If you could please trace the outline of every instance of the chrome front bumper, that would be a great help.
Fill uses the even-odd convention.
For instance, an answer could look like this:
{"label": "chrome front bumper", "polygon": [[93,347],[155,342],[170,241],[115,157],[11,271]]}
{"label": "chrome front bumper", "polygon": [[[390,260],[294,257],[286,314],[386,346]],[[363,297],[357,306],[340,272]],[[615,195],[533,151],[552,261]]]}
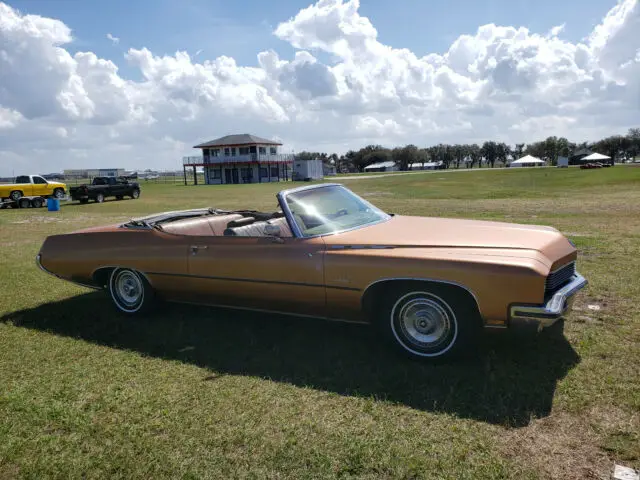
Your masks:
{"label": "chrome front bumper", "polygon": [[538,330],[550,326],[563,317],[563,315],[570,309],[576,293],[588,285],[588,281],[582,276],[577,271],[569,283],[556,292],[544,305],[511,305],[509,311],[510,325],[519,326],[523,324],[529,326],[536,326]]}

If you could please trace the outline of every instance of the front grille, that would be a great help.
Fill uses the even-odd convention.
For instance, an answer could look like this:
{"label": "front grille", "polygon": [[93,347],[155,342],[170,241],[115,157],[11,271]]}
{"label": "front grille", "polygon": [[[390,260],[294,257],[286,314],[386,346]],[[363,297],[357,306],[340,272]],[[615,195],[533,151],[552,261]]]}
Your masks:
{"label": "front grille", "polygon": [[575,262],[571,262],[549,274],[547,278],[545,286],[545,290],[546,294],[552,293],[570,281],[575,274]]}

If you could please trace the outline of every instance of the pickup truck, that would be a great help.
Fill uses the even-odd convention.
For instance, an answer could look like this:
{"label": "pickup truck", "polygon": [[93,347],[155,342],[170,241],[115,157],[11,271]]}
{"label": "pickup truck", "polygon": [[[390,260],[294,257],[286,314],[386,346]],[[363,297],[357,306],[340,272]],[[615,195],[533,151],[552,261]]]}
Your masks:
{"label": "pickup truck", "polygon": [[36,196],[62,198],[65,196],[66,186],[64,183],[53,182],[45,180],[42,176],[34,175],[23,175],[15,178],[15,183],[4,184],[0,184],[0,200],[9,199],[17,202],[22,196]]}
{"label": "pickup truck", "polygon": [[140,188],[138,183],[133,182],[129,183],[126,179],[111,177],[95,177],[90,185],[82,185],[75,187],[71,187],[70,192],[71,198],[82,203],[87,203],[91,200],[95,200],[97,203],[101,203],[108,197],[114,197],[118,200],[123,199],[126,195],[136,200],[140,195]]}

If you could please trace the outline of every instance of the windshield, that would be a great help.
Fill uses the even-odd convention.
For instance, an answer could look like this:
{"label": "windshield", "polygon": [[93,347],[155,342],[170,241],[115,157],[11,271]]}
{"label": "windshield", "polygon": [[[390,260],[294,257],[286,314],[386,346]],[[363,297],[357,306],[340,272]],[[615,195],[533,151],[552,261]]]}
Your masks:
{"label": "windshield", "polygon": [[295,222],[303,237],[307,237],[331,233],[366,226],[386,220],[390,217],[349,190],[341,186],[332,185],[293,192],[286,195],[285,200]]}

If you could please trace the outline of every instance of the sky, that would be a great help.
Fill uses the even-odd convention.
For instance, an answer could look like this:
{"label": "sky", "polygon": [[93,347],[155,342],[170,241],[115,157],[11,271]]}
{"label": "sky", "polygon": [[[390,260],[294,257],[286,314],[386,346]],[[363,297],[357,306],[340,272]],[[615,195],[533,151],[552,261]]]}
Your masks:
{"label": "sky", "polygon": [[640,11],[638,0],[337,0],[264,2],[253,0],[113,0],[109,2],[83,2],[75,0],[0,0],[0,177],[21,173],[49,173],[69,168],[104,167],[180,169],[182,155],[195,155],[192,145],[232,133],[246,133],[281,140],[285,152],[306,150],[342,153],[372,143],[386,145],[484,142],[490,139],[509,143],[537,141],[551,135],[565,136],[574,142],[593,140],[640,126]]}

